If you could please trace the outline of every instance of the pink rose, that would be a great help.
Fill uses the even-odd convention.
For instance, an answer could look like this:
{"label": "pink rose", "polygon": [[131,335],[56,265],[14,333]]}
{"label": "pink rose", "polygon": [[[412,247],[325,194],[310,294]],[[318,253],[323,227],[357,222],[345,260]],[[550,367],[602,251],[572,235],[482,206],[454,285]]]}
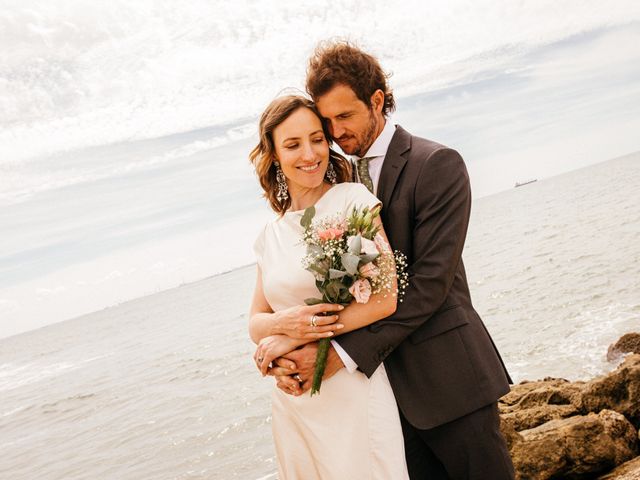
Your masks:
{"label": "pink rose", "polygon": [[321,241],[325,242],[329,240],[333,240],[341,238],[344,233],[344,230],[339,228],[328,228],[324,230],[318,231],[318,236]]}
{"label": "pink rose", "polygon": [[367,303],[370,297],[371,293],[371,286],[368,280],[364,279],[359,279],[349,288],[349,292],[353,295],[357,303]]}
{"label": "pink rose", "polygon": [[360,267],[359,272],[364,277],[373,279],[377,277],[380,273],[380,271],[378,267],[373,264],[373,262],[370,262]]}

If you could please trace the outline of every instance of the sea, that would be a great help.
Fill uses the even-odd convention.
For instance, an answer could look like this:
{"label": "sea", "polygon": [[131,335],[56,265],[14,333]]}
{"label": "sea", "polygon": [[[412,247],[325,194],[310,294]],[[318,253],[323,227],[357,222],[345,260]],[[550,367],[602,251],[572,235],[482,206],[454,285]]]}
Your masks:
{"label": "sea", "polygon": [[[61,480],[102,479],[235,479],[262,480],[277,478],[270,426],[271,378],[262,378],[251,361],[253,346],[247,334],[247,314],[255,277],[255,265],[247,265],[206,279],[125,302],[109,308],[0,340],[0,478]],[[640,329],[640,151],[475,200],[464,255],[472,297],[516,382],[552,376],[582,381],[616,368],[606,358],[607,347],[623,334]]]}

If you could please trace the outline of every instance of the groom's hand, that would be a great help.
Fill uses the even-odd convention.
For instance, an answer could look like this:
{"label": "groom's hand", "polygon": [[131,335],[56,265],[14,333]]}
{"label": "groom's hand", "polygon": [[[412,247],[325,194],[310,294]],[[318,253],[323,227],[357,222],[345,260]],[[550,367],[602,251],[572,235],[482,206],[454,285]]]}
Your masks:
{"label": "groom's hand", "polygon": [[[315,361],[317,353],[317,342],[312,342],[279,358],[274,363],[277,365],[270,370],[270,374],[276,376],[277,386],[286,393],[295,395],[299,395],[305,392],[311,388],[315,366]],[[329,378],[345,366],[334,348],[330,346],[327,357],[327,362],[323,378],[324,381]]]}

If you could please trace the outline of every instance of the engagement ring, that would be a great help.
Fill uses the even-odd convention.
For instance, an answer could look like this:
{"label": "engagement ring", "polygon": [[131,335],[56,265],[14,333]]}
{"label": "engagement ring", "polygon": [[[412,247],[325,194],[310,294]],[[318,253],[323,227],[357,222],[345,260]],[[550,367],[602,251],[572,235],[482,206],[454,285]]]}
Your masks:
{"label": "engagement ring", "polygon": [[258,357],[257,360],[258,363],[262,363],[264,358],[262,357]]}
{"label": "engagement ring", "polygon": [[311,319],[310,320],[310,326],[315,328],[317,325],[316,321],[317,319],[316,315],[312,315]]}
{"label": "engagement ring", "polygon": [[300,376],[298,375],[300,374],[296,374],[295,376],[294,374],[294,379],[298,381],[300,383],[302,383],[303,382]]}

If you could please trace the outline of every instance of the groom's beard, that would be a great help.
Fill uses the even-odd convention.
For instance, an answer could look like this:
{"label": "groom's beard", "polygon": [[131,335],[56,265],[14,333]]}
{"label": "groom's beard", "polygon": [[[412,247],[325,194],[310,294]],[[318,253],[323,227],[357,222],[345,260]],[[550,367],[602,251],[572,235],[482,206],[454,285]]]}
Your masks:
{"label": "groom's beard", "polygon": [[[363,157],[374,142],[376,138],[376,132],[378,128],[377,122],[375,117],[370,110],[369,117],[366,129],[359,142],[349,151],[344,150],[345,153],[349,155],[355,155],[359,157]],[[341,142],[336,142],[339,144]]]}

